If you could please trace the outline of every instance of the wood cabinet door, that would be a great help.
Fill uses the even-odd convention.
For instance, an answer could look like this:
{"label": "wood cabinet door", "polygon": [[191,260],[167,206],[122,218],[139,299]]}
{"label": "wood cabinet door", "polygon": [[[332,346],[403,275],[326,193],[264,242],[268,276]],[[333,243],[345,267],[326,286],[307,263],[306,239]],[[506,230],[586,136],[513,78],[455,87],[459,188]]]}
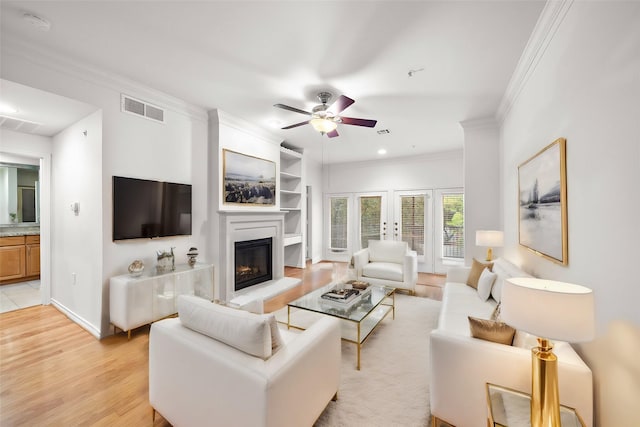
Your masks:
{"label": "wood cabinet door", "polygon": [[40,274],[40,244],[30,244],[26,246],[27,250],[26,261],[26,276],[34,276]]}
{"label": "wood cabinet door", "polygon": [[19,246],[4,246],[0,247],[0,281],[6,280],[17,279],[25,276],[25,245]]}

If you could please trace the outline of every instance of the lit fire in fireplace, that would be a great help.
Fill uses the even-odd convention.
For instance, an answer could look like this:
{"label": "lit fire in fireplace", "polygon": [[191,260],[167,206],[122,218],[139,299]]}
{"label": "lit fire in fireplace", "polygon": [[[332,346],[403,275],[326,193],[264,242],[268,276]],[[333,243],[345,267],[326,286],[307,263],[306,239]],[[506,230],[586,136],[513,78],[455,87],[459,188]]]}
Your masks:
{"label": "lit fire in fireplace", "polygon": [[260,270],[258,267],[254,267],[245,265],[241,265],[236,268],[236,276],[248,276],[260,274]]}

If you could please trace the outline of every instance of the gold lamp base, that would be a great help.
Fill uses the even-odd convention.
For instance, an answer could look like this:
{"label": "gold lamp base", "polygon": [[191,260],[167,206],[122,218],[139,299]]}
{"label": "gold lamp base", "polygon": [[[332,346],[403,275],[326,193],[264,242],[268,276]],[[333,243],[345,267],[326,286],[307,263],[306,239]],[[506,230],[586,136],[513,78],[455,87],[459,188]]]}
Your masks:
{"label": "gold lamp base", "polygon": [[531,404],[531,427],[559,427],[561,424],[558,385],[557,357],[552,351],[553,345],[546,339],[538,338],[539,347],[532,348],[532,381]]}
{"label": "gold lamp base", "polygon": [[487,250],[486,261],[492,261],[493,257],[493,254],[492,249],[490,246]]}

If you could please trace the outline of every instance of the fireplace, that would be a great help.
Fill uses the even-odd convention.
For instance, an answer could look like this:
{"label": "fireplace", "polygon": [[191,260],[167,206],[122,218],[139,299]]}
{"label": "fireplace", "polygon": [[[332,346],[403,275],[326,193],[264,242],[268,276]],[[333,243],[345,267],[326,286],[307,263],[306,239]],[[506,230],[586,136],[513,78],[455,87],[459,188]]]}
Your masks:
{"label": "fireplace", "polygon": [[243,241],[237,241],[234,243],[235,249],[234,257],[235,263],[235,270],[234,291],[236,292],[257,284],[272,280],[272,237],[266,238]]}

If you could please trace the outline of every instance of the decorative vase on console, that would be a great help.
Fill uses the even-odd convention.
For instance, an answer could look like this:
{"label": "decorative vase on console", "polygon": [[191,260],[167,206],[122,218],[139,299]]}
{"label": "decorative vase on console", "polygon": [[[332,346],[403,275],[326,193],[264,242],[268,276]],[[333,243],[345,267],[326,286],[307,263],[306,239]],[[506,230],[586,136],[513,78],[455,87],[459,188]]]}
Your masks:
{"label": "decorative vase on console", "polygon": [[171,247],[169,251],[163,250],[157,250],[157,263],[156,268],[159,273],[163,273],[175,270],[175,259],[173,251],[174,247]]}
{"label": "decorative vase on console", "polygon": [[140,260],[135,260],[129,265],[128,269],[129,273],[132,277],[138,277],[142,275],[144,268],[144,263]]}
{"label": "decorative vase on console", "polygon": [[197,248],[193,247],[191,247],[187,253],[188,261],[188,266],[193,267],[196,263],[198,252]]}

